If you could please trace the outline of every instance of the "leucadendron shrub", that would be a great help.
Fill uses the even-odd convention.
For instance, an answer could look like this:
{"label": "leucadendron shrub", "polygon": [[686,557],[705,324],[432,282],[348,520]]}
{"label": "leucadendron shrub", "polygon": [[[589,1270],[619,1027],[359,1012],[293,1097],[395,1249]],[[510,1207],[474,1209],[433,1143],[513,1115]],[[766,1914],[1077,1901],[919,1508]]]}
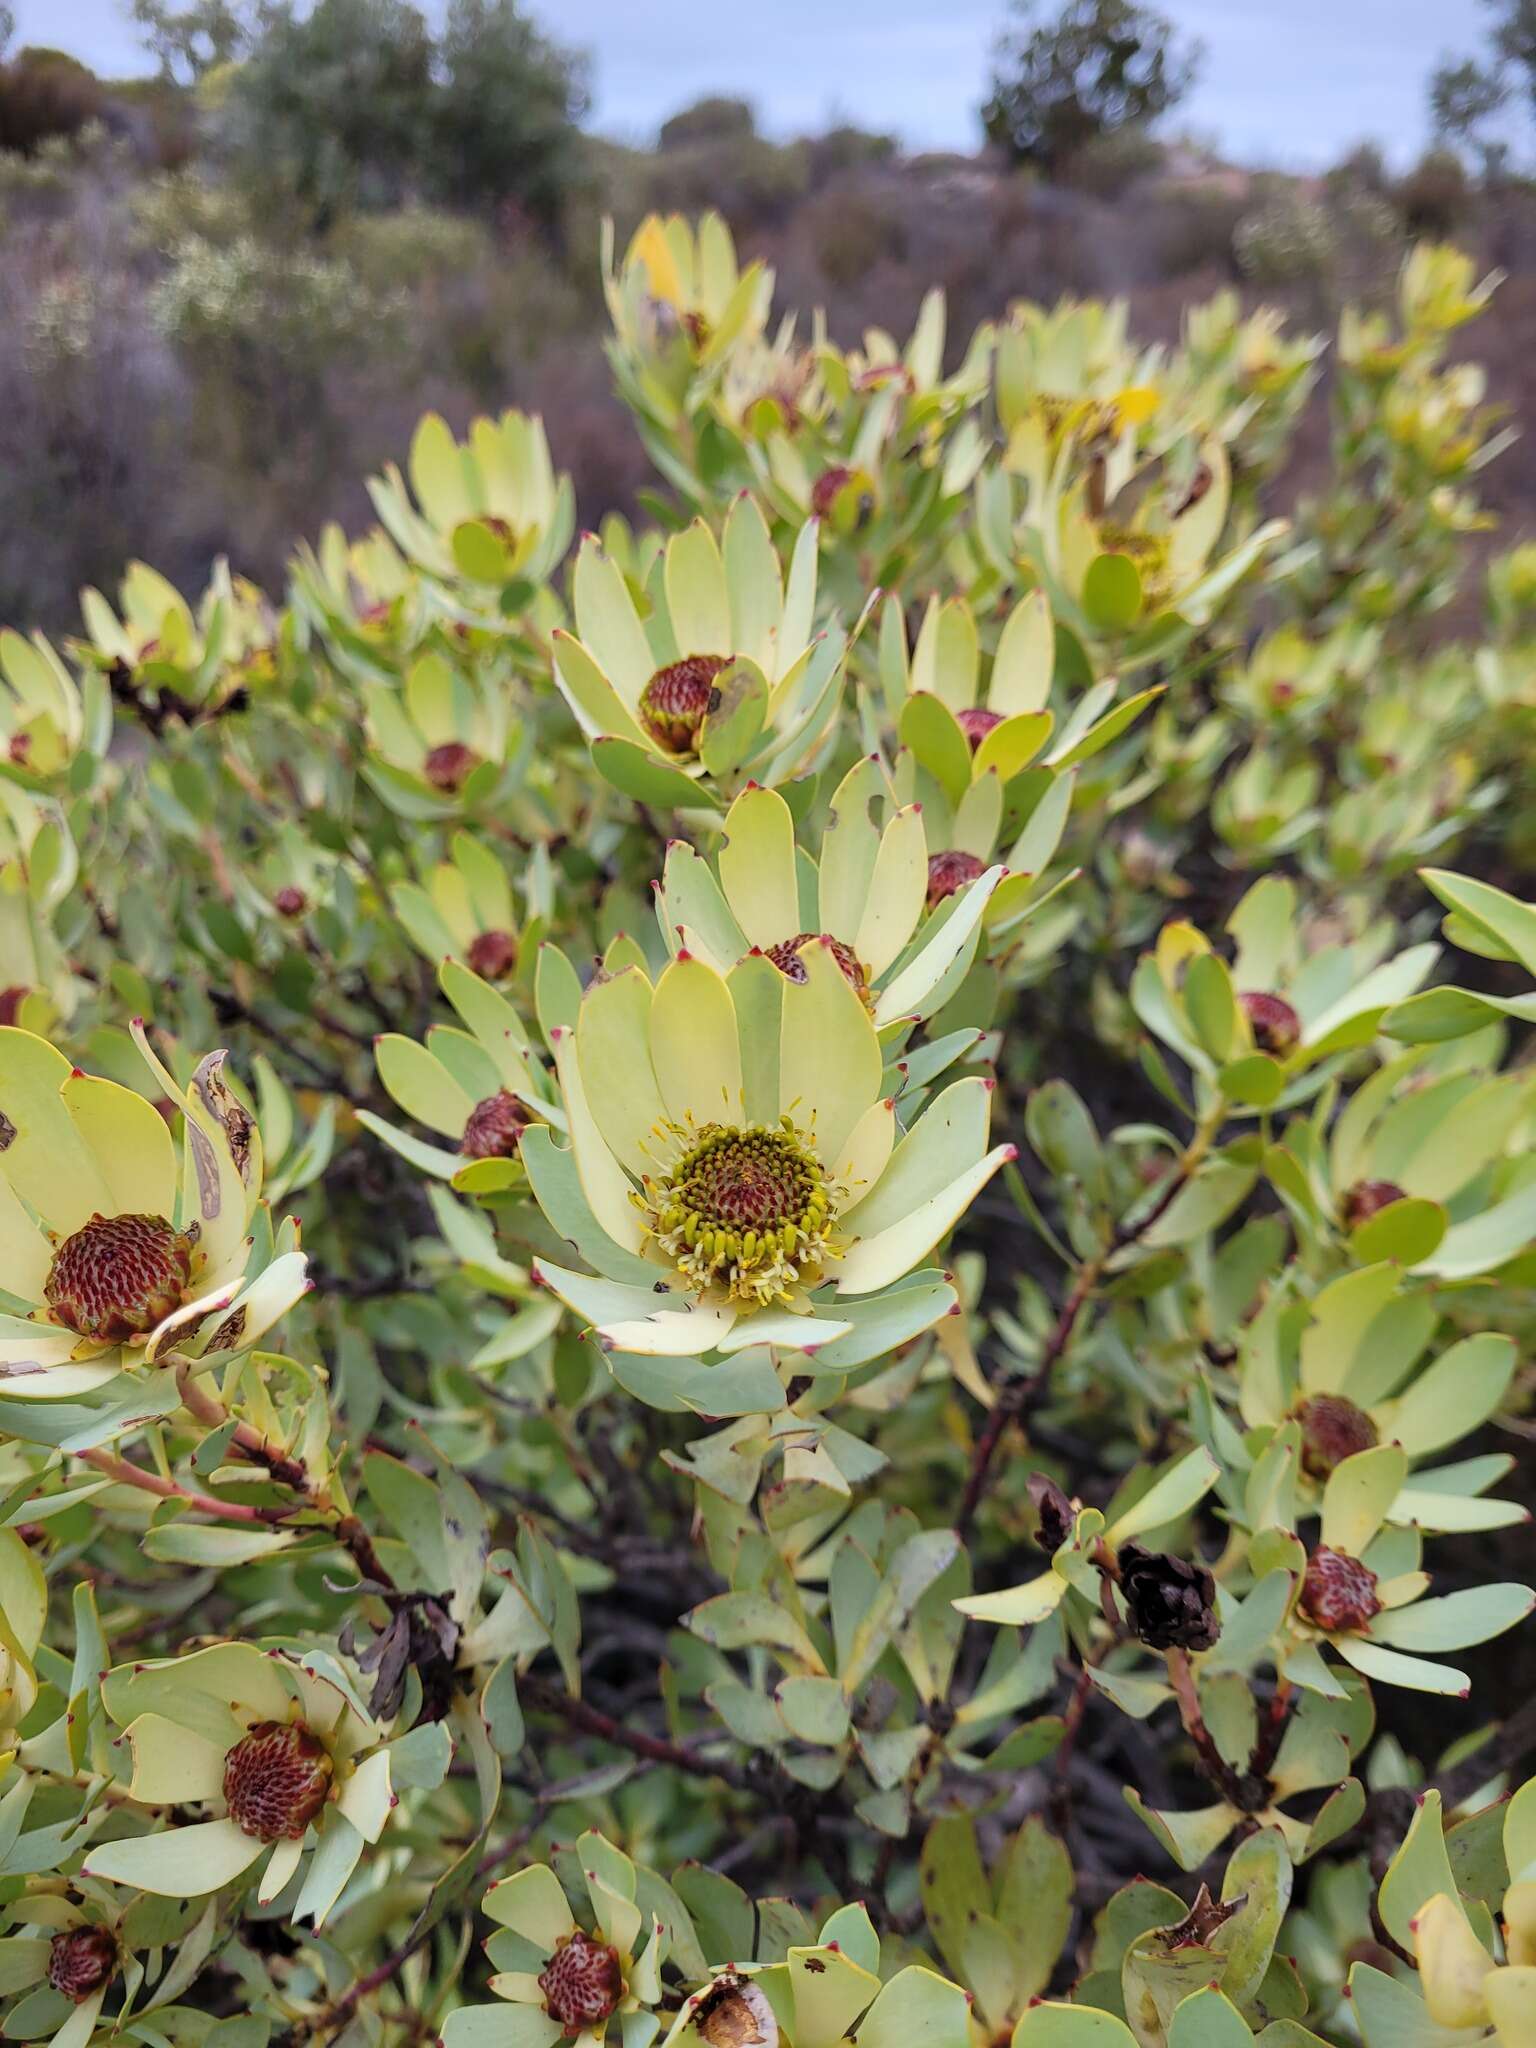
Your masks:
{"label": "leucadendron shrub", "polygon": [[[1528,874],[1536,577],[1528,543],[1491,559],[1486,628],[1472,629],[1479,472],[1508,438],[1462,335],[1494,288],[1450,248],[1414,250],[1392,298],[1347,311],[1335,341],[1218,297],[1168,350],[1140,346],[1118,305],[1008,306],[967,344],[931,293],[909,332],[838,349],[710,219],[652,221],[603,256],[614,374],[657,472],[645,522],[584,534],[540,420],[426,421],[370,493],[379,525],[299,546],[287,592],[261,593],[222,563],[186,595],[142,562],[84,600],[77,640],[0,632],[0,2024],[6,2041],[189,2048],[440,2040],[450,2048],[1212,2048],[1536,2044],[1536,1647],[1529,1632],[1532,1283],[1536,1283],[1536,888]],[[1331,350],[1327,483],[1284,518],[1272,490]]]}

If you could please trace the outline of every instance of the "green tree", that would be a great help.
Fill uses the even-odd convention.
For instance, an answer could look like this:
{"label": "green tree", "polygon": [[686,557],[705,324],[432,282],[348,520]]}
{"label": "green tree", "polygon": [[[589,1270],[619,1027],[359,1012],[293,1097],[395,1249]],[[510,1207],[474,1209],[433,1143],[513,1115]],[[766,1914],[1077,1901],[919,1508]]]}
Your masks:
{"label": "green tree", "polygon": [[430,176],[436,196],[449,203],[475,207],[515,199],[539,219],[552,222],[577,170],[579,141],[576,124],[587,105],[585,60],[544,37],[513,0],[451,0],[438,48],[438,80],[432,107],[433,153]]}
{"label": "green tree", "polygon": [[322,0],[301,18],[292,0],[280,0],[268,10],[259,35],[231,82],[227,109],[229,137],[236,161],[253,183],[293,198],[322,226],[347,206],[398,206],[419,188],[431,149],[435,51],[424,16],[407,0]]}
{"label": "green tree", "polygon": [[208,71],[239,57],[248,45],[253,31],[253,12],[248,0],[185,0],[185,4],[175,4],[175,0],[131,0],[130,15],[147,49],[157,59],[163,78],[192,85]]}
{"label": "green tree", "polygon": [[750,102],[734,96],[709,95],[683,108],[663,123],[659,132],[659,146],[662,150],[750,138],[756,135],[755,114]]}
{"label": "green tree", "polygon": [[1483,157],[1485,174],[1494,174],[1509,153],[1508,138],[1491,133],[1490,124],[1517,96],[1524,99],[1532,111],[1536,111],[1536,0],[1483,0],[1491,21],[1490,45],[1482,56],[1446,56],[1429,81],[1429,106],[1436,133],[1453,143],[1475,148]]}
{"label": "green tree", "polygon": [[1058,14],[1042,20],[1037,0],[1014,0],[1015,25],[998,38],[990,96],[981,112],[986,134],[1017,158],[1053,170],[1098,138],[1154,123],[1185,94],[1198,72],[1200,45],[1177,42],[1172,24],[1156,11],[1129,0],[1067,0]]}
{"label": "green tree", "polygon": [[451,0],[439,38],[412,0],[322,0],[302,14],[295,0],[268,0],[248,53],[231,79],[226,108],[227,135],[234,160],[254,187],[295,203],[319,226],[348,208],[391,208],[422,197],[475,208],[517,198],[539,219],[552,219],[576,166],[577,117],[585,105],[581,63],[543,37],[512,0]]}

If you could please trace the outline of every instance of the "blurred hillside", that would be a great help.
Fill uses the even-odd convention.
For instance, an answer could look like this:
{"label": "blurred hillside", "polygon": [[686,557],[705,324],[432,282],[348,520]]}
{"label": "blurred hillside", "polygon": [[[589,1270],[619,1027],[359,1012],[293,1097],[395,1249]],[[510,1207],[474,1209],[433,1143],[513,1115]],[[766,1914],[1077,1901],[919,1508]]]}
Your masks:
{"label": "blurred hillside", "polygon": [[[1127,294],[1140,335],[1171,339],[1187,304],[1224,287],[1277,304],[1301,327],[1327,326],[1343,303],[1381,295],[1414,234],[1455,237],[1509,277],[1475,339],[1494,397],[1522,417],[1536,400],[1536,187],[1486,159],[1477,175],[1446,151],[1394,179],[1368,149],[1315,180],[1250,173],[1188,143],[1157,144],[1136,128],[1091,139],[1046,172],[1005,155],[904,157],[887,138],[846,127],[785,145],[763,139],[743,102],[713,99],[678,113],[650,151],[621,148],[581,134],[582,67],[492,0],[459,0],[450,17],[462,44],[429,52],[375,34],[380,0],[326,0],[332,41],[221,62],[219,49],[169,48],[161,80],[110,85],[54,52],[19,51],[0,71],[0,616],[69,628],[80,584],[113,578],[132,555],[195,587],[219,553],[259,580],[278,582],[292,541],[334,516],[355,529],[370,517],[359,479],[402,453],[417,416],[430,405],[461,427],[475,411],[516,405],[545,414],[556,461],[573,473],[584,523],[630,504],[647,466],[611,391],[600,339],[599,223],[611,214],[622,240],[648,210],[720,208],[744,250],[777,270],[779,307],[823,308],[832,337],[848,343],[871,324],[904,334],[931,283],[949,294],[951,352],[1017,297]],[[1503,540],[1536,530],[1536,471],[1517,458],[1496,467],[1487,495],[1506,521]],[[1326,425],[1316,407],[1284,489],[1303,488]]]}

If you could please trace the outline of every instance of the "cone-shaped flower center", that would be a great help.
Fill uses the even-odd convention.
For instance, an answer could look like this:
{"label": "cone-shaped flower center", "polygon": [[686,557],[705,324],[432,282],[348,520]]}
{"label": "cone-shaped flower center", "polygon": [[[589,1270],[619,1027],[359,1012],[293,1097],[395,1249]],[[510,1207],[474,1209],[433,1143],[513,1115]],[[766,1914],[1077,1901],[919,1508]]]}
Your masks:
{"label": "cone-shaped flower center", "polygon": [[523,1103],[509,1091],[503,1089],[477,1103],[466,1123],[459,1147],[460,1155],[472,1159],[515,1157],[523,1133],[532,1119]]}
{"label": "cone-shaped flower center", "polygon": [[636,1199],[649,1218],[649,1233],[689,1286],[754,1309],[772,1300],[788,1300],[796,1284],[813,1284],[825,1259],[837,1255],[832,1233],[836,1195],[810,1145],[786,1117],[778,1127],[747,1126],[668,1127],[683,1148],[667,1174],[646,1179],[646,1196]]}
{"label": "cone-shaped flower center", "polygon": [[280,886],[273,896],[273,904],[278,913],[285,918],[296,918],[304,914],[307,907],[307,898],[305,892],[294,884]]}
{"label": "cone-shaped flower center", "polygon": [[1287,1057],[1300,1041],[1301,1021],[1297,1012],[1287,1000],[1272,992],[1250,991],[1239,994],[1238,1000],[1248,1019],[1256,1046],[1265,1053],[1282,1058]]}
{"label": "cone-shaped flower center", "polygon": [[446,794],[457,794],[481,760],[480,754],[464,742],[452,741],[438,744],[427,753],[423,765],[424,777],[432,787]]}
{"label": "cone-shaped flower center", "polygon": [[1302,1461],[1305,1470],[1315,1478],[1326,1479],[1343,1460],[1378,1444],[1378,1430],[1370,1415],[1346,1398],[1324,1394],[1308,1398],[1297,1412],[1303,1439]]}
{"label": "cone-shaped flower center", "polygon": [[572,2037],[605,2021],[616,2008],[624,1992],[622,1968],[617,1952],[609,1945],[579,1930],[563,1939],[538,1979],[548,2014]]}
{"label": "cone-shaped flower center", "polygon": [[928,862],[927,902],[930,909],[979,877],[984,871],[983,864],[976,856],[964,851],[950,850],[931,855]]}
{"label": "cone-shaped flower center", "polygon": [[846,979],[862,997],[866,992],[867,980],[864,970],[850,946],[828,934],[802,932],[767,949],[766,957],[791,981],[804,985],[808,978],[805,962],[800,958],[800,949],[818,938],[830,948]]}
{"label": "cone-shaped flower center", "polygon": [[957,722],[967,739],[974,754],[988,734],[1003,722],[1001,714],[982,707],[970,707],[956,714]]}
{"label": "cone-shaped flower center", "polygon": [[1354,1230],[1394,1203],[1404,1199],[1404,1191],[1398,1184],[1385,1180],[1363,1180],[1354,1184],[1345,1194],[1342,1205],[1342,1215],[1346,1228]]}
{"label": "cone-shaped flower center", "polygon": [[82,2003],[109,1982],[117,1969],[118,1945],[115,1936],[107,1928],[80,1926],[56,1933],[52,1938],[47,1969],[47,1981],[51,1988],[76,2004]]}
{"label": "cone-shaped flower center", "polygon": [[497,981],[509,975],[515,967],[518,955],[517,941],[512,933],[503,929],[492,929],[477,933],[468,950],[467,961],[472,971],[486,980]]}
{"label": "cone-shaped flower center", "polygon": [[1376,1575],[1359,1560],[1346,1554],[1320,1545],[1313,1551],[1305,1572],[1300,1600],[1301,1612],[1324,1632],[1365,1631],[1373,1617],[1381,1611]]}
{"label": "cone-shaped flower center", "polygon": [[716,678],[729,664],[729,657],[711,654],[692,654],[655,672],[644,687],[639,702],[640,719],[648,734],[661,746],[674,753],[684,755],[696,752],[699,730],[713,700]]}
{"label": "cone-shaped flower center", "polygon": [[222,1789],[230,1817],[244,1833],[260,1841],[299,1840],[324,1805],[329,1793],[333,1768],[331,1758],[319,1740],[303,1725],[267,1721],[255,1725],[226,1755]]}
{"label": "cone-shaped flower center", "polygon": [[147,1334],[180,1305],[191,1278],[191,1241],[160,1216],[131,1213],[110,1217],[97,1214],[58,1247],[44,1285],[45,1298],[57,1321],[84,1337],[111,1344]]}

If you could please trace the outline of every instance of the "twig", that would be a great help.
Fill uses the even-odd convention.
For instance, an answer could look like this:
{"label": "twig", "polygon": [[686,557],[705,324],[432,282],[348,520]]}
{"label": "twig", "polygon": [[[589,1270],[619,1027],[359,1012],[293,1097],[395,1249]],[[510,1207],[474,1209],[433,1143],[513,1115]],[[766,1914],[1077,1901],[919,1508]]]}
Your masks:
{"label": "twig", "polygon": [[1176,1648],[1166,1652],[1167,1672],[1178,1704],[1182,1723],[1193,1745],[1200,1768],[1212,1786],[1229,1805],[1251,1818],[1257,1802],[1260,1807],[1266,1803],[1267,1783],[1234,1767],[1223,1755],[1204,1720],[1187,1651]]}
{"label": "twig", "polygon": [[[372,1536],[356,1515],[339,1509],[300,1461],[273,1449],[260,1434],[246,1422],[237,1422],[230,1443],[249,1462],[263,1468],[270,1478],[301,1496],[304,1507],[329,1524],[336,1540],[350,1553],[363,1577],[391,1591],[396,1583],[378,1555]],[[197,1361],[181,1359],[175,1369],[183,1406],[198,1420],[210,1428],[221,1428],[229,1419],[229,1412],[219,1399],[199,1383]]]}
{"label": "twig", "polygon": [[1115,1256],[1143,1236],[1165,1214],[1206,1155],[1217,1124],[1208,1120],[1196,1132],[1151,1208],[1133,1224],[1118,1226],[1103,1250],[1085,1262],[1048,1338],[1035,1369],[1008,1379],[1000,1388],[973,1449],[970,1470],[953,1526],[964,1541],[969,1535],[978,1509],[986,1491],[997,1452],[1010,1424],[1022,1418],[1047,1389],[1051,1373],[1070,1342],[1083,1309]]}
{"label": "twig", "polygon": [[264,1507],[229,1501],[187,1487],[103,1450],[97,1449],[76,1453],[82,1462],[103,1473],[116,1483],[132,1486],[163,1499],[176,1500],[195,1510],[226,1520],[267,1525],[282,1524],[290,1511],[279,1507]]}
{"label": "twig", "polygon": [[627,1725],[558,1687],[532,1676],[520,1681],[520,1693],[526,1705],[558,1715],[571,1725],[651,1762],[668,1765],[698,1776],[711,1777],[745,1792],[757,1789],[753,1776],[742,1766],[723,1760],[712,1760],[701,1753]]}

